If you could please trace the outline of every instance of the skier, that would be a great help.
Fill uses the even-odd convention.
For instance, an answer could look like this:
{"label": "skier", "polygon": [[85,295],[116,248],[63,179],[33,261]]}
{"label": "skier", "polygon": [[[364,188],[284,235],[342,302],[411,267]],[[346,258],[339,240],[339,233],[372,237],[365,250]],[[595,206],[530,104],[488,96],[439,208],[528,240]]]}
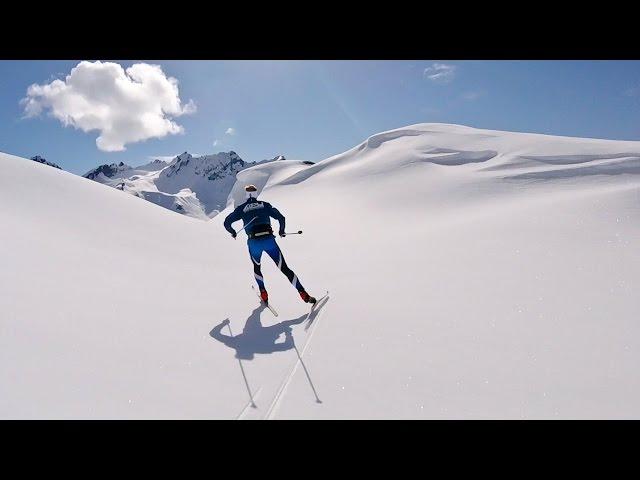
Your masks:
{"label": "skier", "polygon": [[245,189],[247,200],[236,208],[224,219],[224,227],[235,239],[237,235],[231,224],[242,219],[248,238],[248,247],[254,270],[254,275],[260,291],[260,297],[264,303],[268,305],[268,294],[265,288],[261,270],[261,253],[266,252],[298,291],[303,301],[307,303],[315,303],[316,299],[308,294],[305,290],[297,276],[288,266],[280,249],[276,242],[271,225],[270,216],[279,222],[279,237],[285,237],[285,218],[277,209],[267,202],[257,200],[257,188],[253,185],[247,185]]}

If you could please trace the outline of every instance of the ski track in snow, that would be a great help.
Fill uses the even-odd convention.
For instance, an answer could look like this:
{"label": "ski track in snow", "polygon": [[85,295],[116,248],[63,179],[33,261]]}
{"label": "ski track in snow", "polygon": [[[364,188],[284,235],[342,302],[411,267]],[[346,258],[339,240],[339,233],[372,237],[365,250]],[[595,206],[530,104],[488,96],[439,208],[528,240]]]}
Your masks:
{"label": "ski track in snow", "polygon": [[260,395],[262,391],[262,387],[259,387],[255,393],[252,397],[253,400],[250,399],[245,406],[238,415],[237,414],[236,420],[240,420],[244,418],[247,412],[250,408],[259,408],[258,406],[258,402]]}
{"label": "ski track in snow", "polygon": [[[312,326],[309,330],[297,329],[298,337],[303,339],[302,350],[298,349],[294,330],[294,347],[291,351],[281,352],[278,357],[270,357],[277,354],[267,355],[269,361],[274,365],[278,363],[278,359],[295,355],[295,359],[288,361],[283,361],[283,374],[279,382],[273,382],[276,379],[264,380],[253,397],[257,408],[252,408],[250,399],[236,418],[237,420],[254,419],[270,420],[276,418],[281,401],[284,397],[290,384],[303,361],[305,353],[311,344],[312,337],[330,297],[325,296],[320,306],[312,312],[312,316],[308,318],[298,326],[308,323]],[[262,400],[258,402],[258,394],[274,391],[273,396],[267,397],[261,394]],[[251,368],[247,365],[244,370],[250,377]],[[308,386],[315,393],[315,387]],[[263,403],[268,406],[263,408]]]}
{"label": "ski track in snow", "polygon": [[294,376],[297,370],[299,365],[302,361],[303,356],[311,342],[313,334],[318,326],[318,318],[326,307],[324,304],[312,321],[315,325],[308,334],[301,353],[297,357],[293,366],[289,373],[285,377],[282,382],[265,415],[264,419],[273,419],[275,416],[281,399],[286,392],[287,388]]}

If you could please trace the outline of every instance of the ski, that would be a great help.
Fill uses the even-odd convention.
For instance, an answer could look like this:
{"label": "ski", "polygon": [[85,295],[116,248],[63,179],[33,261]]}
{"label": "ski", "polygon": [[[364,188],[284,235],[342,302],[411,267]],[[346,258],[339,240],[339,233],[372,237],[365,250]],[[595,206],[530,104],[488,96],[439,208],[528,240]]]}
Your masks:
{"label": "ski", "polygon": [[[264,305],[272,312],[275,317],[278,317],[278,314],[274,308],[268,303]],[[261,300],[260,300],[261,302],[263,301]]]}
{"label": "ski", "polygon": [[309,312],[305,320],[305,331],[307,331],[313,322],[312,317],[313,313],[317,311],[328,301],[329,291],[327,290],[325,294],[321,297],[317,299],[315,303],[313,303]]}
{"label": "ski", "polygon": [[258,297],[261,304],[265,305],[273,314],[276,317],[278,317],[278,314],[276,310],[268,303],[263,302],[261,297],[260,296],[259,292],[254,288],[256,287],[252,285],[252,288]]}

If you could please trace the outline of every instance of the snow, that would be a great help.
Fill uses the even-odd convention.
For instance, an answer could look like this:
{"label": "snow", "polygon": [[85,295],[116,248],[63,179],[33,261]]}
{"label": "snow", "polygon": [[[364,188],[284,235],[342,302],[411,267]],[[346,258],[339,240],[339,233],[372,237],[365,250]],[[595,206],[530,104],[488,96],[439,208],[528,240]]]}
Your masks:
{"label": "snow", "polygon": [[[194,156],[186,152],[177,156],[169,163],[156,159],[144,165],[134,168],[123,163],[100,166],[86,173],[85,177],[144,199],[173,211],[206,221],[220,212],[226,205],[228,196],[235,182],[236,173],[244,168],[261,162],[246,163],[234,151],[209,155]],[[281,156],[263,162],[278,160]]]}
{"label": "snow", "polygon": [[[0,278],[0,418],[640,418],[640,343],[637,242],[640,237],[640,143],[501,132],[444,124],[419,124],[375,135],[349,151],[310,165],[290,159],[267,163],[241,171],[224,211],[207,222],[181,215],[100,184],[30,161],[0,153],[0,240],[4,248]],[[264,257],[263,272],[278,318],[258,306],[243,234],[233,241],[221,224],[246,183],[254,183],[266,199],[286,215],[288,231],[303,230],[304,234],[278,239],[287,261],[313,296],[330,295],[307,326],[307,308],[272,262]]]}

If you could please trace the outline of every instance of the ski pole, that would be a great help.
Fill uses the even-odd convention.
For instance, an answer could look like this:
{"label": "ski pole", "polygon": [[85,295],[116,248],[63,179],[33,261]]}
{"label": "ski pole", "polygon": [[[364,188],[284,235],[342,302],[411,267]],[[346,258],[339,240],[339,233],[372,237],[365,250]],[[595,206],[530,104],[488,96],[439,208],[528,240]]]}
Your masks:
{"label": "ski pole", "polygon": [[252,222],[258,218],[259,217],[255,217],[253,218],[245,225],[239,230],[241,231],[243,230],[250,225]]}
{"label": "ski pole", "polygon": [[300,234],[304,233],[300,230],[297,232],[285,232],[285,235],[289,235]]}

